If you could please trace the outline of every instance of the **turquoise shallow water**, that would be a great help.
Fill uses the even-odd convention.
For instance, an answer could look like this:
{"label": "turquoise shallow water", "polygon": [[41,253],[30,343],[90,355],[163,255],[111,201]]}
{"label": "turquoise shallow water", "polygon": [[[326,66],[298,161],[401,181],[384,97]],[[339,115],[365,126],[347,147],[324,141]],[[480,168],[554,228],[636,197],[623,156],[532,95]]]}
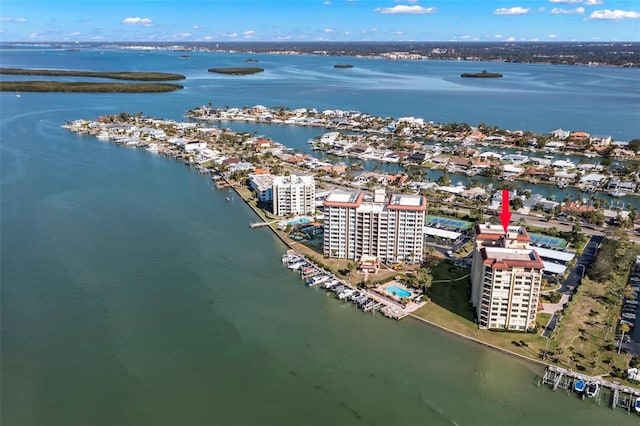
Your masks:
{"label": "turquoise shallow water", "polygon": [[[226,193],[214,189],[208,177],[196,174],[182,164],[139,150],[127,149],[59,128],[65,120],[128,111],[178,119],[186,109],[220,97],[234,104],[269,104],[299,99],[300,104],[328,102],[327,92],[339,92],[347,83],[338,78],[303,76],[291,83],[307,89],[302,97],[276,75],[262,80],[227,81],[194,71],[197,61],[170,61],[171,53],[93,52],[37,52],[3,55],[3,65],[57,67],[71,62],[79,68],[158,69],[179,71],[183,63],[195,77],[184,92],[162,95],[22,94],[0,93],[0,197],[2,408],[2,425],[325,425],[329,424],[428,425],[621,425],[638,423],[636,418],[595,403],[535,386],[539,368],[443,333],[409,319],[397,322],[363,313],[317,289],[309,289],[278,261],[285,249],[268,230],[247,227],[256,218],[245,204],[225,201]],[[290,76],[297,76],[302,65],[294,56],[273,59]],[[389,92],[392,99],[400,93],[377,78],[369,84]],[[212,66],[227,59],[211,56],[199,63]],[[600,103],[621,95],[614,89],[603,94]],[[389,102],[387,114],[399,114],[406,105],[393,112]],[[280,92],[289,99],[266,96]],[[612,70],[616,82],[620,70]]]}

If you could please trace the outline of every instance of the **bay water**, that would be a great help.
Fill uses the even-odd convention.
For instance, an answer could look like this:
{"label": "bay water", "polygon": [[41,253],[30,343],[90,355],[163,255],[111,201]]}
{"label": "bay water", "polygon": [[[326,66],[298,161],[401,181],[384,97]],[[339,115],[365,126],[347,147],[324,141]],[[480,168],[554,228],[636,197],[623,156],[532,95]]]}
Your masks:
{"label": "bay water", "polygon": [[[256,216],[243,202],[226,202],[227,193],[214,188],[210,179],[173,160],[71,133],[59,127],[66,121],[126,111],[179,120],[187,109],[210,102],[218,106],[254,105],[357,109],[380,115],[413,115],[443,121],[473,121],[515,127],[528,115],[532,131],[564,126],[628,139],[638,134],[637,70],[512,64],[424,63],[353,59],[357,71],[347,77],[331,66],[345,58],[252,55],[268,71],[248,78],[207,74],[207,67],[239,65],[249,55],[191,53],[192,60],[180,60],[178,52],[139,52],[91,49],[74,52],[40,48],[2,51],[2,66],[99,70],[168,71],[186,74],[185,90],[166,94],[0,94],[0,261],[2,425],[418,425],[623,425],[637,423],[637,417],[607,407],[607,399],[597,403],[536,386],[542,368],[446,334],[409,318],[399,322],[364,313],[318,289],[309,289],[279,262],[286,248],[266,229],[249,229]],[[485,82],[458,82],[453,76],[478,67],[515,76],[500,89],[484,87]],[[562,107],[551,102],[569,98],[569,92],[579,99]],[[587,109],[597,104],[603,120],[594,120]]]}

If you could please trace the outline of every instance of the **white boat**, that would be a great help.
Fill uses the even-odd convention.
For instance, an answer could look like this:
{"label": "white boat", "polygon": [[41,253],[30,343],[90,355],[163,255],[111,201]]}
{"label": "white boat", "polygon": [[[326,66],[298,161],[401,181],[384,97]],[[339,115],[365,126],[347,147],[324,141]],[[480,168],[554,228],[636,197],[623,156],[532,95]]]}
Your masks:
{"label": "white boat", "polygon": [[616,190],[608,193],[608,195],[612,196],[613,197],[623,197],[627,194],[624,191]]}
{"label": "white boat", "polygon": [[636,413],[640,413],[640,397],[637,397],[635,401],[634,410],[635,408]]}
{"label": "white boat", "polygon": [[323,275],[325,276],[320,276],[314,277],[307,281],[306,285],[311,287],[312,286],[318,285],[328,281],[331,277],[327,275]]}
{"label": "white boat", "polygon": [[288,266],[288,268],[293,270],[297,270],[304,266],[307,263],[302,261],[300,262],[294,263]]}
{"label": "white boat", "polygon": [[342,300],[350,296],[354,293],[355,293],[355,290],[348,288],[347,288],[338,295],[338,297],[341,301]]}
{"label": "white boat", "polygon": [[597,396],[599,389],[599,383],[597,382],[589,382],[587,385],[586,392],[586,396],[590,398],[593,398]]}
{"label": "white boat", "polygon": [[149,144],[146,149],[147,151],[157,153],[158,151],[158,145],[156,144]]}

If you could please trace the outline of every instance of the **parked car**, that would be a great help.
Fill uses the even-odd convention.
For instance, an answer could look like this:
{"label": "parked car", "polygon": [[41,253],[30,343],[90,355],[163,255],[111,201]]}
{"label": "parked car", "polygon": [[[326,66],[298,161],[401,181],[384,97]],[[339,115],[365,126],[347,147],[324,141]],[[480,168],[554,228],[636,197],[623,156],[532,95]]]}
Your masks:
{"label": "parked car", "polygon": [[630,320],[635,320],[636,318],[636,314],[634,313],[622,313],[621,317]]}

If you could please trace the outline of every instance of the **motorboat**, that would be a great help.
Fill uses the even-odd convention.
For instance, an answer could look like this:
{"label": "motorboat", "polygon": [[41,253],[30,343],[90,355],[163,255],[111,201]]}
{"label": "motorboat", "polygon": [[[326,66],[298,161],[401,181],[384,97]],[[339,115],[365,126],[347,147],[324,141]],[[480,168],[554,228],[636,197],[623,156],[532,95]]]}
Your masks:
{"label": "motorboat", "polygon": [[623,191],[617,190],[613,191],[611,191],[607,194],[610,195],[612,197],[623,197],[627,194]]}
{"label": "motorboat", "polygon": [[599,383],[594,381],[595,382],[589,382],[587,385],[586,392],[586,396],[590,398],[592,398],[596,397],[599,391]]}
{"label": "motorboat", "polygon": [[635,411],[635,412],[640,414],[640,397],[637,397],[635,401],[634,407]]}
{"label": "motorboat", "polygon": [[322,275],[324,276],[320,276],[314,277],[307,281],[306,284],[308,286],[313,286],[321,284],[328,281],[331,277],[327,275]]}
{"label": "motorboat", "polygon": [[580,394],[584,393],[586,389],[586,383],[584,380],[580,379],[574,383],[574,391]]}

